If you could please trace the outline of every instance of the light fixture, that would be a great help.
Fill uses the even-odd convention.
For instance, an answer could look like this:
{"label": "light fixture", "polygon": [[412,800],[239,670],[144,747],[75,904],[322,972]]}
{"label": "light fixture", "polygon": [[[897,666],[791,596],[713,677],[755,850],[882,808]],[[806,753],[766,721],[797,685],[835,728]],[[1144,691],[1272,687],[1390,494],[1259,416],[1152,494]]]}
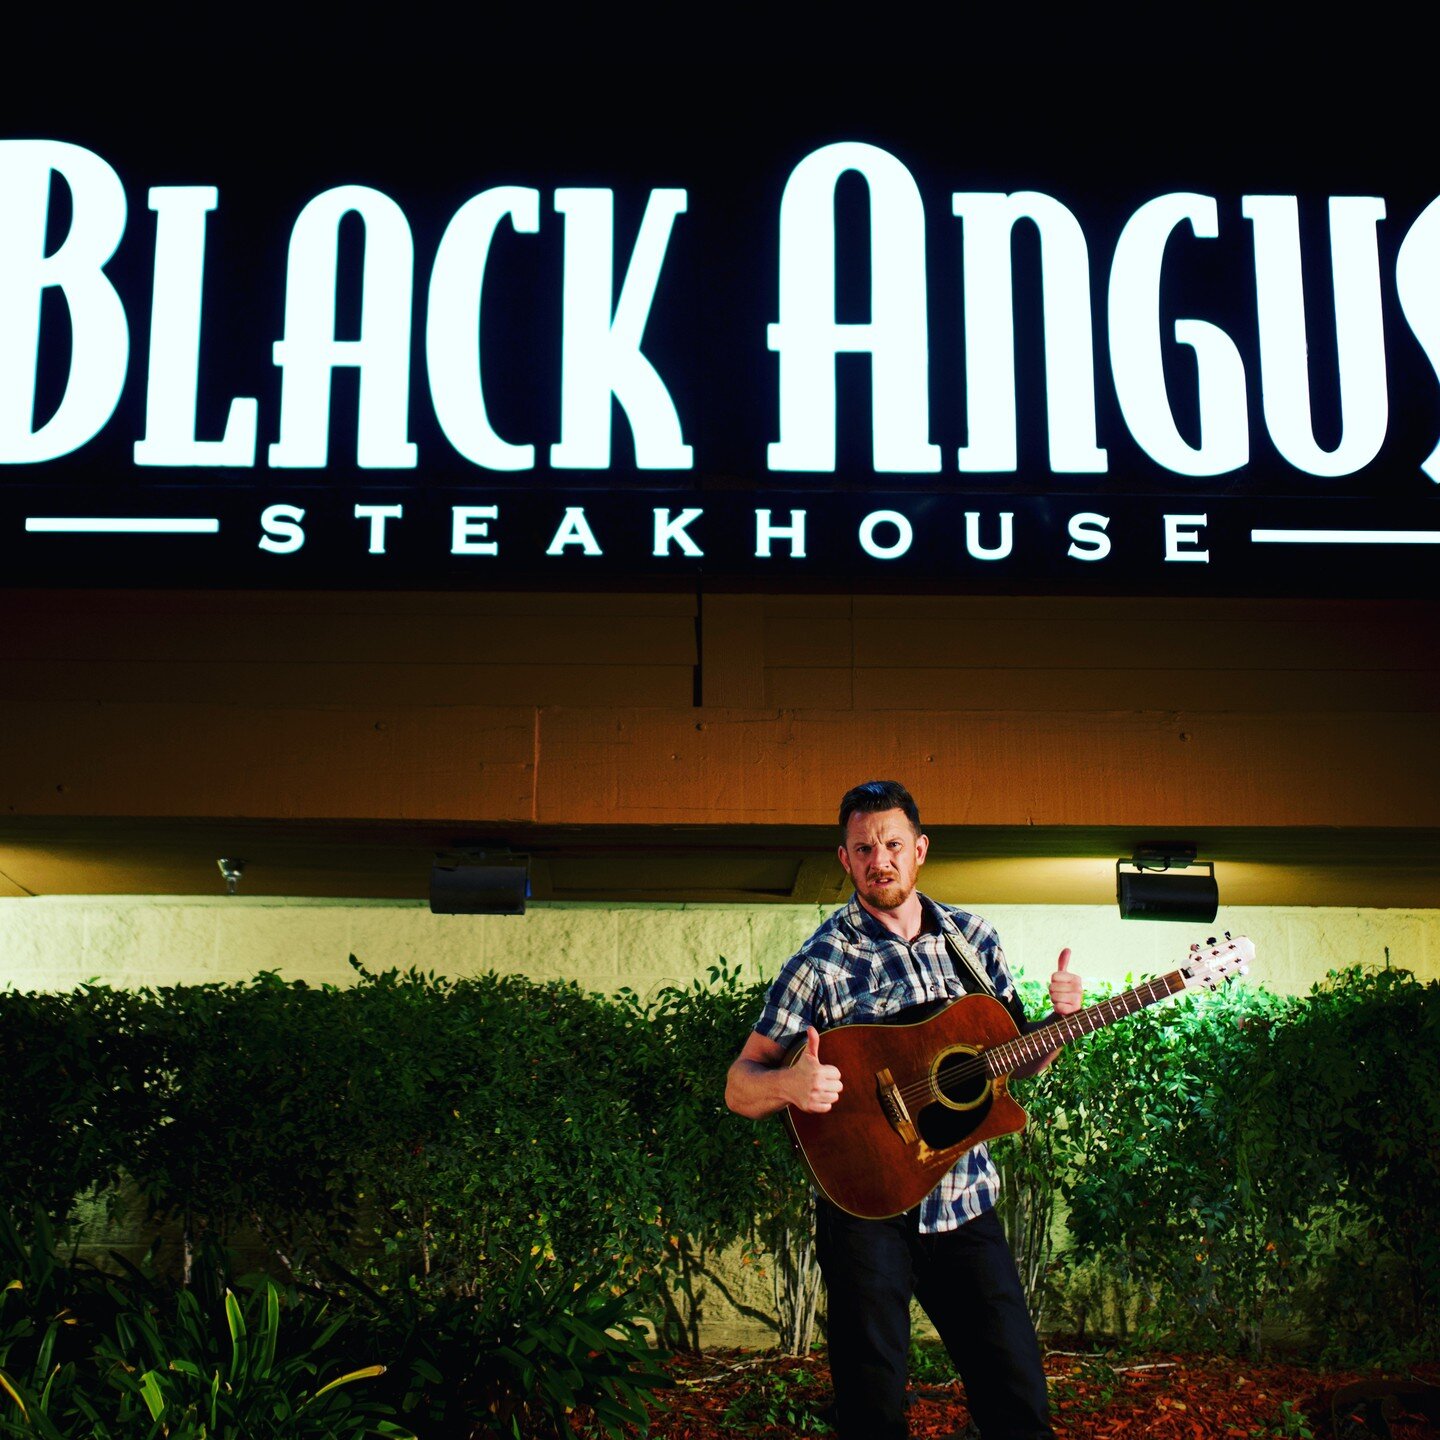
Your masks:
{"label": "light fixture", "polygon": [[530,890],[528,857],[516,855],[503,848],[437,854],[432,864],[429,893],[430,909],[435,914],[523,914]]}
{"label": "light fixture", "polygon": [[238,886],[245,869],[245,861],[241,859],[227,858],[222,857],[217,860],[217,865],[227,888],[227,894],[233,896],[237,894]]}
{"label": "light fixture", "polygon": [[[1138,846],[1130,861],[1116,860],[1116,899],[1122,919],[1170,920],[1209,923],[1217,917],[1219,900],[1213,862],[1196,862],[1196,846],[1187,842],[1149,842]],[[1205,873],[1180,873],[1193,867],[1202,867]]]}

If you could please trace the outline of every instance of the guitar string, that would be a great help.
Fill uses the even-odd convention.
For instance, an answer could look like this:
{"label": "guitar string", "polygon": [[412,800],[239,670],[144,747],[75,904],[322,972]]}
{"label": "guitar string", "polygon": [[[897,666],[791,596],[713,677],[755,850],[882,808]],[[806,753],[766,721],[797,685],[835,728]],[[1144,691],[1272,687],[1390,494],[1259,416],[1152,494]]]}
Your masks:
{"label": "guitar string", "polygon": [[[995,1078],[1012,1072],[990,1069],[990,1058],[1004,1056],[1018,1063],[1042,1058],[1075,1040],[1181,992],[1187,985],[1187,971],[1181,969],[1151,980],[1118,996],[1108,998],[975,1054],[972,1058],[945,1070],[946,1082],[964,1081],[988,1074]],[[932,1101],[938,1097],[932,1071],[921,1078],[894,1087],[898,1096],[905,1102]],[[1226,967],[1215,968],[1212,962],[1199,973],[1189,972],[1189,984],[1202,983],[1214,990],[1214,980],[1232,978]],[[1058,1044],[1051,1046],[1047,1042],[1049,1036],[1058,1036]],[[1244,974],[1243,964],[1232,973]],[[1233,951],[1237,948],[1233,943],[1226,948]]]}
{"label": "guitar string", "polygon": [[[990,1073],[990,1057],[1011,1056],[1018,1062],[1039,1058],[1082,1036],[1171,996],[1184,987],[1182,972],[1174,972],[1118,996],[1100,1002],[976,1054],[967,1060],[946,1068],[944,1074],[947,1083],[968,1080]],[[935,1097],[934,1073],[928,1073],[923,1079],[897,1086],[899,1097],[907,1102]],[[1049,1034],[1059,1036],[1059,1045],[1047,1046],[1044,1041]],[[1034,1053],[1026,1053],[1027,1047],[1033,1047]]]}
{"label": "guitar string", "polygon": [[[1063,1045],[1180,992],[1185,986],[1184,972],[1177,971],[1126,992],[1049,1023],[1040,1028],[980,1052],[969,1060],[950,1067],[945,1073],[946,1081],[967,1080],[990,1072],[989,1058],[1010,1052],[1016,1060],[1038,1059]],[[922,1079],[897,1087],[897,1093],[906,1101],[937,1098],[932,1075],[928,1074]],[[1059,1035],[1060,1045],[1048,1048],[1044,1037]],[[1028,1046],[1033,1048],[1033,1053],[1026,1053]]]}
{"label": "guitar string", "polygon": [[[998,1074],[1013,1074],[1013,1065],[1007,1065],[992,1071],[989,1059],[1003,1057],[1008,1061],[1012,1060],[1017,1064],[1052,1053],[1080,1035],[1063,1038],[1055,1045],[1045,1045],[1034,1054],[1024,1054],[1018,1044],[1008,1043],[983,1052],[976,1056],[943,1069],[943,1085],[952,1085],[987,1075],[994,1079]],[[899,1095],[908,1101],[935,1097],[936,1087],[933,1074],[927,1074],[924,1078],[898,1087]]]}
{"label": "guitar string", "polygon": [[[1028,1059],[1038,1059],[1069,1042],[1168,997],[1177,992],[1167,988],[1155,993],[1156,987],[1173,977],[1165,978],[1105,1001],[981,1052],[967,1060],[949,1067],[944,1071],[946,1083],[967,1080],[992,1073],[989,1059],[1001,1056],[1021,1062]],[[901,1098],[908,1101],[935,1096],[932,1073],[921,1079],[897,1087]],[[1059,1044],[1052,1046],[1045,1042],[1048,1035],[1059,1035]],[[1144,999],[1142,991],[1151,991],[1150,998]]]}

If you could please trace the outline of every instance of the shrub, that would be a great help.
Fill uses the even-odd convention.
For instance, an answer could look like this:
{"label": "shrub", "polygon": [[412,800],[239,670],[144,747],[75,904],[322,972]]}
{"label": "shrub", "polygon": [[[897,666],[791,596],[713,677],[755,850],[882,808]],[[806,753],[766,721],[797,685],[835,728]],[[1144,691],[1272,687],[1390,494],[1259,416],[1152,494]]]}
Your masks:
{"label": "shrub", "polygon": [[631,1043],[639,1057],[636,1095],[659,1188],[658,1201],[667,1252],[667,1276],[685,1309],[670,1301],[668,1334],[673,1342],[697,1347],[703,1312],[703,1282],[722,1284],[708,1266],[713,1254],[744,1241],[771,1265],[781,1345],[793,1354],[810,1349],[819,1287],[813,1249],[809,1194],[779,1123],[756,1126],[729,1113],[723,1102],[725,1074],[760,1008],[760,986],[746,982],[722,959],[704,981],[664,989],[648,1004],[626,995],[622,1001],[634,1018]]}
{"label": "shrub", "polygon": [[[1141,1330],[1156,1338],[1244,1344],[1258,1353],[1265,1325],[1303,1322],[1327,1337],[1333,1358],[1416,1354],[1434,1340],[1440,1308],[1440,1263],[1431,1218],[1440,1202],[1440,1159],[1432,1125],[1440,1116],[1440,984],[1423,985],[1403,971],[1364,972],[1357,967],[1333,975],[1304,999],[1286,1000],[1238,986],[1199,1004],[1187,998],[1093,1036],[1069,1062],[1072,1090],[1065,1102],[1060,1184],[1069,1206],[1071,1264],[1107,1264],[1141,1290]],[[1401,1305],[1379,1297],[1386,1268],[1402,1277]]]}

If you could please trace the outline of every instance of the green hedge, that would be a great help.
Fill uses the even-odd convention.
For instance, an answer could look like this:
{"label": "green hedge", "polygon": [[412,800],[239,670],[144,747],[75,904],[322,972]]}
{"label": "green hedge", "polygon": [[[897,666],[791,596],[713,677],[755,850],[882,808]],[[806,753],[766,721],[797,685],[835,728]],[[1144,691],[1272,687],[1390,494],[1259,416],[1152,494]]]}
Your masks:
{"label": "green hedge", "polygon": [[[37,1205],[63,1226],[83,1196],[135,1186],[155,1217],[176,1222],[191,1245],[259,1234],[285,1282],[334,1287],[340,1265],[356,1287],[465,1302],[504,1287],[522,1263],[653,1315],[670,1344],[696,1343],[704,1287],[721,1285],[710,1260],[740,1242],[762,1255],[775,1280],[773,1323],[800,1349],[813,1271],[801,1184],[779,1124],[741,1121],[723,1109],[723,1075],[759,1007],[759,991],[721,963],[707,979],[645,1001],[493,974],[457,981],[418,972],[359,973],[353,988],[314,988],[266,973],[247,983],[122,992],[91,984],[66,995],[0,993],[0,1090],[9,1124],[0,1156],[0,1191],[13,1212]],[[1338,1355],[1395,1354],[1435,1339],[1440,1298],[1440,1252],[1431,1218],[1440,1212],[1440,988],[1398,971],[1345,971],[1297,1001],[1245,988],[1152,1009],[1075,1045],[1050,1073],[1016,1087],[1036,1121],[1024,1137],[994,1146],[1007,1183],[1002,1209],[1038,1311],[1051,1326],[1093,1325],[1101,1313],[1157,1338],[1255,1346],[1279,1322],[1309,1327]]]}
{"label": "green hedge", "polygon": [[586,994],[576,986],[489,975],[457,981],[418,972],[371,974],[358,965],[356,986],[314,988],[264,973],[248,983],[168,987],[127,993],[89,984],[67,995],[0,993],[0,1091],[12,1122],[0,1151],[0,1194],[17,1214],[36,1204],[61,1226],[86,1194],[117,1194],[122,1177],[141,1194],[153,1219],[178,1223],[186,1244],[258,1234],[285,1274],[316,1282],[335,1258],[379,1292],[402,1285],[463,1297],[480,1293],[526,1258],[631,1295],[682,1343],[698,1334],[698,1317],[682,1303],[710,1251],[755,1237],[756,1198],[794,1192],[788,1149],[777,1127],[739,1123],[722,1105],[723,1073],[753,1017],[753,993],[721,966],[706,984],[668,990],[651,1002]]}
{"label": "green hedge", "polygon": [[1066,1213],[1065,1249],[1047,1268],[1056,1321],[1085,1324],[1086,1309],[1138,1328],[1141,1339],[1260,1350],[1264,1334],[1292,1331],[1313,1341],[1329,1360],[1402,1360],[1434,1351],[1440,1333],[1440,1114],[1440,987],[1400,970],[1365,971],[1357,967],[1332,974],[1305,998],[1282,998],[1245,986],[1149,1009],[1074,1046],[1051,1071],[1019,1090],[1039,1122],[1026,1141],[1044,1154],[1003,1202],[1013,1210],[1060,1202]]}

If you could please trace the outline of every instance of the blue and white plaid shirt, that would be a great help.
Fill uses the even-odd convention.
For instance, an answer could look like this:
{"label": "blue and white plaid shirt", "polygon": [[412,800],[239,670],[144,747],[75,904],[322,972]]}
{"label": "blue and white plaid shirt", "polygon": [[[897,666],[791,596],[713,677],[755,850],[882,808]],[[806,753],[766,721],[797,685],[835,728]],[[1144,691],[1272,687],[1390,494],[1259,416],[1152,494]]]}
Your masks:
{"label": "blue and white plaid shirt", "polygon": [[[812,1024],[821,1031],[846,1023],[879,1020],[914,1005],[967,994],[944,935],[953,936],[963,953],[981,963],[997,996],[1019,1015],[1014,985],[995,929],[981,916],[919,896],[928,918],[924,933],[908,944],[871,917],[856,897],[828,918],[784,965],[772,984],[754,1031],[782,1044],[792,1044]],[[966,1152],[920,1205],[919,1228],[923,1234],[952,1230],[995,1206],[1000,1179],[983,1143]]]}

